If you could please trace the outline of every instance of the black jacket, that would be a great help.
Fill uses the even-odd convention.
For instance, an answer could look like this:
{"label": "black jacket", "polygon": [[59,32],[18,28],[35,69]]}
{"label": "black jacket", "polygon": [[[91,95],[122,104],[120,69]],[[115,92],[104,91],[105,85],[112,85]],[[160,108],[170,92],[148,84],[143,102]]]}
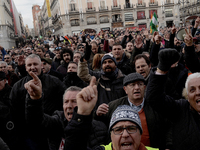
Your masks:
{"label": "black jacket", "polygon": [[[65,117],[63,111],[55,111],[53,115],[51,116],[43,113],[42,100],[32,100],[29,98],[27,99],[26,112],[26,118],[28,125],[29,128],[33,128],[33,129],[36,134],[43,135],[49,140],[49,149],[54,150],[58,150],[62,139],[65,139],[65,133],[64,131],[67,126],[69,122],[68,121]],[[90,147],[94,147],[98,145],[103,144],[106,142],[107,138],[107,129],[105,125],[101,122],[94,120],[92,123],[92,127],[89,133],[89,139],[88,146]]]}
{"label": "black jacket", "polygon": [[117,62],[117,68],[121,70],[123,74],[127,75],[133,72],[133,68],[132,70],[130,63],[130,59],[128,59],[128,58],[124,52],[122,60],[119,62]]}
{"label": "black jacket", "polygon": [[65,84],[66,88],[66,89],[70,87],[71,86],[76,86],[82,88],[86,87],[88,84],[82,80],[78,77],[76,72],[68,72],[64,79],[63,83]]}
{"label": "black jacket", "polygon": [[185,56],[185,62],[187,66],[192,73],[196,72],[200,72],[200,62],[196,53],[195,50],[194,46],[189,46],[191,47],[185,46],[185,53],[184,58]]}
{"label": "black jacket", "polygon": [[[25,86],[23,85],[33,78],[31,76],[27,75],[27,76],[23,78],[14,85],[11,92],[10,97],[12,104],[12,113],[14,121],[16,134],[19,136],[18,141],[18,145],[16,145],[16,148],[21,149],[25,148],[25,146],[26,146],[31,143],[29,137],[29,133],[33,129],[31,129],[26,126],[25,117],[25,106],[26,102],[25,100],[28,94],[27,95],[27,90],[23,87]],[[50,75],[41,73],[39,77],[42,83],[42,89],[44,97],[44,99],[42,102],[44,108],[44,112],[47,114],[51,115],[55,110],[62,110],[63,98],[63,96],[65,88],[64,84],[57,78],[54,77]],[[35,143],[40,142],[39,138],[35,138],[33,143]],[[17,147],[17,146],[21,146],[22,147]],[[36,140],[37,142],[34,141]]]}
{"label": "black jacket", "polygon": [[164,86],[168,77],[165,75],[156,75],[155,72],[151,72],[151,74],[147,88],[147,93],[146,93],[148,101],[150,101],[151,106],[159,113],[173,122],[173,132],[172,137],[173,145],[173,149],[178,150],[199,150],[200,148],[200,141],[199,143],[200,137],[200,117],[197,112],[196,112],[190,108],[190,105],[188,101],[183,99],[177,100],[175,101],[172,97],[165,95],[164,90]]}

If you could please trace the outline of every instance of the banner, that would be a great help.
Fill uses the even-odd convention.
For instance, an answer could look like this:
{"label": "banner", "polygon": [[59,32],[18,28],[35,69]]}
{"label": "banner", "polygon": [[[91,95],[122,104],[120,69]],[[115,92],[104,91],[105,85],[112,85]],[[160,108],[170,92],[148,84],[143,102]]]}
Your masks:
{"label": "banner", "polygon": [[47,9],[48,17],[51,17],[51,13],[50,4],[49,0],[46,0]]}

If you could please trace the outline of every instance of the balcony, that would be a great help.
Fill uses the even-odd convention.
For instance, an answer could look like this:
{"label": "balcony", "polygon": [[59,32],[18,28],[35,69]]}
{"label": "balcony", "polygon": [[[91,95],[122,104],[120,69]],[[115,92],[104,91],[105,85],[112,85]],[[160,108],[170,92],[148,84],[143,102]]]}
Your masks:
{"label": "balcony", "polygon": [[153,7],[158,6],[158,1],[153,1],[155,2],[149,2],[149,7]]}
{"label": "balcony", "polygon": [[114,10],[121,10],[121,5],[117,5],[119,6],[111,6],[111,9]]}
{"label": "balcony", "polygon": [[174,5],[174,2],[170,1],[166,2],[165,1],[165,5],[169,6]]}
{"label": "balcony", "polygon": [[144,2],[142,3],[137,3],[136,7],[137,5],[137,8],[142,8],[146,7],[146,3]]}
{"label": "balcony", "polygon": [[134,20],[133,16],[132,18],[125,18],[125,21],[134,21]]}
{"label": "balcony", "polygon": [[118,19],[112,19],[112,23],[121,22],[122,22],[122,19],[120,18],[116,18]]}
{"label": "balcony", "polygon": [[52,11],[54,6],[54,5],[57,1],[58,0],[53,0],[53,2],[52,2],[50,7],[51,9]]}
{"label": "balcony", "polygon": [[87,21],[87,25],[97,24],[97,22],[95,21]]}
{"label": "balcony", "polygon": [[106,19],[101,20],[100,18],[100,23],[109,23],[109,21],[110,20]]}
{"label": "balcony", "polygon": [[75,8],[70,10],[69,9],[69,14],[79,14],[79,10]]}
{"label": "balcony", "polygon": [[86,12],[92,12],[96,11],[96,8],[94,7],[92,8],[86,8]]}
{"label": "balcony", "polygon": [[80,23],[78,22],[71,22],[71,26],[80,26]]}
{"label": "balcony", "polygon": [[58,20],[59,22],[59,17],[56,13],[55,17],[52,18],[52,24],[55,24]]}
{"label": "balcony", "polygon": [[3,5],[5,9],[5,10],[9,15],[12,19],[13,17],[13,16],[11,12],[7,7],[5,3],[3,4],[5,5]]}
{"label": "balcony", "polygon": [[108,6],[106,7],[99,7],[99,11],[108,11]]}
{"label": "balcony", "polygon": [[136,19],[139,20],[146,19],[146,16],[139,18]]}
{"label": "balcony", "polygon": [[165,17],[173,17],[173,13],[167,13],[166,12]]}
{"label": "balcony", "polygon": [[129,9],[133,8],[133,4],[127,3],[124,5],[124,9]]}

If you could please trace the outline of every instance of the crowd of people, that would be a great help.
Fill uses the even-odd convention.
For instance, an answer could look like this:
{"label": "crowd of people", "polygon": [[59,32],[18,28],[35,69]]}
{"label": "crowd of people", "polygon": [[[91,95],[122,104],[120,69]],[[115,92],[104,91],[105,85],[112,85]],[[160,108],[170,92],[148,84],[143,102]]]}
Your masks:
{"label": "crowd of people", "polygon": [[22,47],[10,49],[6,49],[0,46],[0,133],[0,149],[5,150],[91,150],[152,150],[156,149],[165,150],[200,150],[200,72],[200,31],[197,29],[200,24],[200,19],[198,16],[193,24],[185,28],[184,40],[182,41],[175,36],[181,27],[160,27],[159,30],[151,34],[149,29],[114,29],[111,31],[101,31],[98,33],[85,33],[84,30],[76,35],[61,37],[51,36],[39,40],[33,39],[29,41]]}

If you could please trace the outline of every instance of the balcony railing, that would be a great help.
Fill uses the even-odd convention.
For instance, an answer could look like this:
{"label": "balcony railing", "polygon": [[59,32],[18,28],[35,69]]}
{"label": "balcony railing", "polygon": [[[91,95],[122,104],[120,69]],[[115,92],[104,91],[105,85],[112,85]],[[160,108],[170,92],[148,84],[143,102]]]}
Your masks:
{"label": "balcony railing", "polygon": [[128,9],[133,8],[133,4],[127,3],[124,5],[124,9]]}
{"label": "balcony railing", "polygon": [[116,19],[112,19],[113,24],[115,22],[122,22],[122,19],[120,18]]}
{"label": "balcony railing", "polygon": [[69,10],[69,14],[74,14],[79,13],[79,10],[75,8],[76,9],[73,9]]}
{"label": "balcony railing", "polygon": [[55,24],[59,19],[59,17],[56,13],[55,17],[52,18],[52,24]]}
{"label": "balcony railing", "polygon": [[147,19],[146,18],[146,16],[145,16],[141,18],[137,18],[137,20]]}
{"label": "balcony railing", "polygon": [[152,2],[149,2],[149,7],[151,7],[158,6],[158,2],[156,1]]}
{"label": "balcony railing", "polygon": [[87,22],[87,25],[97,24],[97,22],[95,21],[91,22]]}
{"label": "balcony railing", "polygon": [[99,7],[99,11],[107,11],[108,10],[108,6],[106,7]]}
{"label": "balcony railing", "polygon": [[173,13],[168,13],[164,15],[166,16],[164,17],[173,17]]}
{"label": "balcony railing", "polygon": [[132,18],[125,18],[125,21],[134,21],[134,20],[133,16]]}
{"label": "balcony railing", "polygon": [[52,11],[54,5],[57,1],[58,0],[53,0],[53,2],[52,2],[50,7]]}
{"label": "balcony railing", "polygon": [[13,17],[12,13],[11,12],[7,7],[5,3],[3,4],[5,5],[3,5],[5,9],[5,11],[10,15],[8,16]]}
{"label": "balcony railing", "polygon": [[117,5],[119,6],[111,6],[111,9],[114,10],[121,10],[121,5]]}
{"label": "balcony railing", "polygon": [[172,1],[168,2],[165,2],[165,5],[173,5],[175,3]]}
{"label": "balcony railing", "polygon": [[143,7],[141,8],[146,7],[146,3],[144,2],[142,3],[137,3],[137,8],[140,8]]}
{"label": "balcony railing", "polygon": [[71,26],[80,26],[80,23],[78,22],[74,22],[76,23],[72,22],[71,21]]}
{"label": "balcony railing", "polygon": [[107,19],[103,19],[105,20],[100,20],[100,23],[109,23],[109,20]]}
{"label": "balcony railing", "polygon": [[92,12],[96,11],[96,8],[94,7],[92,8],[86,8],[86,12]]}

